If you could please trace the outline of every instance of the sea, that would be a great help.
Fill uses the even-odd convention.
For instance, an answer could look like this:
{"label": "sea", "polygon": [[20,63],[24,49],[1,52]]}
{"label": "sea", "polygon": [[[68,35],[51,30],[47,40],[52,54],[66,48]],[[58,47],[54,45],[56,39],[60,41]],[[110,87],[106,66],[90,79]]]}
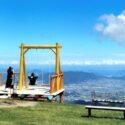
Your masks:
{"label": "sea", "polygon": [[[89,104],[91,103],[93,98],[101,99],[125,101],[125,65],[63,65],[61,67],[63,74],[64,72],[64,76],[65,96],[64,97],[65,103],[78,104]],[[38,77],[37,84],[44,83],[49,83],[50,79],[50,76],[54,74],[55,70],[54,72],[55,68],[54,65],[50,65],[40,66],[41,65],[35,66],[37,65],[32,66],[28,65],[26,71],[27,71],[27,75],[30,75],[33,71]],[[2,72],[6,72],[7,68],[7,66],[2,66],[1,71]],[[19,72],[19,69],[17,65],[13,66],[15,72]],[[6,76],[5,76],[2,78],[4,82],[6,80]]]}

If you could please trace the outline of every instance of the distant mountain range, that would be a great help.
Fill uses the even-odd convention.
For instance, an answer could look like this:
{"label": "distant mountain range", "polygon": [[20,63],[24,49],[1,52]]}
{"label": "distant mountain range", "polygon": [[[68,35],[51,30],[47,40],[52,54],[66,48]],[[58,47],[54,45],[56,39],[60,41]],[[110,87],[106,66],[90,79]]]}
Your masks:
{"label": "distant mountain range", "polygon": [[[103,78],[111,79],[109,78],[118,79],[125,79],[125,72],[124,67],[122,70],[122,67],[115,67],[97,66],[99,67],[95,66],[91,67],[93,66],[89,67],[81,67],[81,70],[79,66],[78,68],[76,66],[75,68],[71,67],[70,67],[72,70],[64,70],[64,79],[65,84],[76,83],[84,82],[90,80],[95,80]],[[54,69],[49,71],[48,70],[42,71],[42,69],[40,68],[36,69],[32,69],[31,67],[29,68],[27,68],[27,75],[30,75],[33,71],[37,76],[38,74],[39,79],[37,80],[42,81],[44,81],[42,82],[48,83],[50,79],[49,76],[54,74]],[[4,68],[1,68],[1,72],[6,72],[6,67],[2,67]],[[19,70],[19,69],[15,67],[15,72],[18,72]],[[6,75],[5,76],[4,74],[3,79],[6,79]],[[75,69],[76,68],[78,69],[76,71],[74,71]],[[66,67],[65,68],[63,67],[65,69]]]}
{"label": "distant mountain range", "polygon": [[[64,83],[67,84],[84,82],[84,81],[97,79],[104,78],[104,76],[101,76],[100,74],[100,76],[93,73],[84,72],[80,71],[67,71],[65,72],[64,73]],[[52,75],[53,75],[55,74],[51,72],[51,73],[46,72],[42,73],[41,70],[33,70],[33,71],[29,71],[28,70],[27,75],[29,75],[33,72],[38,76],[38,81],[41,81],[47,83],[49,82],[51,74]],[[4,74],[2,78],[3,79],[5,80],[6,78],[6,74]]]}
{"label": "distant mountain range", "polygon": [[100,76],[93,73],[83,72],[79,71],[75,72],[77,71],[66,71],[68,72],[64,72],[64,81],[66,84],[71,83],[76,83],[85,82],[83,81],[98,79],[103,78],[103,76]]}

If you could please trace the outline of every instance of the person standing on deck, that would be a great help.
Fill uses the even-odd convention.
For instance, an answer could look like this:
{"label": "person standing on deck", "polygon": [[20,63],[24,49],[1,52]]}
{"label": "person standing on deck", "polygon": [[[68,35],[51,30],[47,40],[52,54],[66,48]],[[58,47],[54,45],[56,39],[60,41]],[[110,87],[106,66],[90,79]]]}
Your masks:
{"label": "person standing on deck", "polygon": [[34,73],[31,73],[30,77],[29,75],[28,77],[30,81],[29,85],[30,84],[31,85],[35,85],[36,81],[38,77],[37,75],[36,77]]}
{"label": "person standing on deck", "polygon": [[10,65],[9,68],[7,70],[7,77],[6,84],[5,88],[13,88],[13,82],[12,84],[13,78],[13,69]]}

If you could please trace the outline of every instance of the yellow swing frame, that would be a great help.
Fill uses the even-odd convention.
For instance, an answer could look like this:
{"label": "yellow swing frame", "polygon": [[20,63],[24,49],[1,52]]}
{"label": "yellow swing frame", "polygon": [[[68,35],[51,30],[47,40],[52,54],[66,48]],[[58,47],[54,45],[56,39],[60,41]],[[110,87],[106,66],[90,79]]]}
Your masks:
{"label": "yellow swing frame", "polygon": [[57,76],[56,82],[57,82],[56,88],[57,92],[60,88],[58,75],[59,77],[61,72],[60,67],[60,48],[62,48],[62,46],[57,43],[56,44],[55,46],[47,45],[25,45],[22,43],[20,47],[21,51],[20,56],[20,63],[19,76],[19,80],[18,89],[21,90],[22,90],[24,85],[25,85],[25,88],[28,89],[28,86],[26,72],[25,57],[26,52],[31,49],[48,49],[52,50],[52,51],[55,55],[55,72]]}

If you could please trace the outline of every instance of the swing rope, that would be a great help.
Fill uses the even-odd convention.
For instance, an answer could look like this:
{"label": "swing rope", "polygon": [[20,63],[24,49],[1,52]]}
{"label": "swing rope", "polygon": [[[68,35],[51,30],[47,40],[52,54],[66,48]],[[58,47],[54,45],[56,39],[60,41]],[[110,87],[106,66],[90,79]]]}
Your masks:
{"label": "swing rope", "polygon": [[48,75],[49,79],[48,77],[49,81],[48,79],[49,83],[50,85],[50,77],[51,79],[50,68],[50,63],[49,61],[48,68],[49,66],[49,72],[48,74],[49,76]]}
{"label": "swing rope", "polygon": [[[45,81],[44,80],[44,72],[45,68],[44,67],[44,63],[41,63],[41,76],[42,74],[41,79],[41,84],[43,85]],[[50,56],[49,58],[48,61],[49,59],[48,64],[48,69],[47,67],[48,70],[48,74],[47,72],[48,76],[48,80],[47,80],[49,83],[50,85],[50,76],[51,78],[50,69]],[[36,54],[37,60],[37,63],[39,61],[43,61],[38,59],[43,59],[43,57],[45,54],[45,52],[43,56],[43,54],[44,53],[40,54],[42,57],[38,56],[38,54]],[[36,48],[36,53],[38,52]]]}

